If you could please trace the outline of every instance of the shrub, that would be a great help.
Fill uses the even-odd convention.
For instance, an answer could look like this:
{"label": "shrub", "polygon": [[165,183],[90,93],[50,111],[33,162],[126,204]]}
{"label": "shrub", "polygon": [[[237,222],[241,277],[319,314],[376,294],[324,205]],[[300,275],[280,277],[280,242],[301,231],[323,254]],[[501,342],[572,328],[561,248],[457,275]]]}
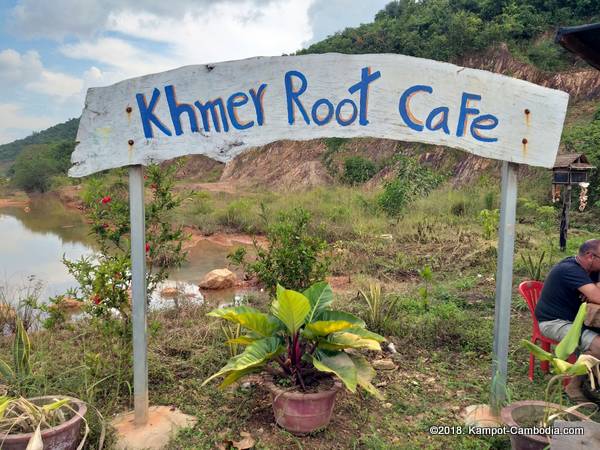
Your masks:
{"label": "shrub", "polygon": [[[99,247],[99,253],[93,257],[83,257],[74,261],[64,258],[64,264],[80,285],[69,291],[69,296],[82,302],[85,309],[94,316],[107,319],[112,317],[112,310],[117,309],[125,325],[129,324],[131,313],[129,290],[131,286],[131,262],[129,210],[128,195],[126,184],[118,179],[112,186],[106,186],[98,179],[93,179],[84,195],[86,214],[91,224],[91,229]],[[172,212],[182,200],[172,194],[176,164],[166,169],[156,166],[148,166],[146,184],[153,194],[145,208],[147,270],[146,275],[146,283],[149,294],[155,289],[158,283],[167,278],[169,268],[178,267],[185,260],[185,252],[181,249],[184,236],[182,227],[172,227],[169,221]],[[50,300],[55,303],[60,303],[65,296],[59,296]]]}
{"label": "shrub", "polygon": [[480,211],[479,218],[484,230],[484,237],[489,240],[493,238],[494,234],[497,232],[499,220],[499,209],[491,210],[485,209]]}
{"label": "shrub", "polygon": [[18,155],[12,168],[14,174],[12,182],[15,186],[28,192],[38,191],[39,192],[45,192],[50,189],[53,175],[65,174],[70,164],[70,155],[74,147],[74,143],[66,142],[60,142],[50,145],[40,144],[28,146]]}
{"label": "shrub", "polygon": [[364,183],[373,177],[377,170],[375,164],[371,161],[365,158],[359,156],[355,156],[344,159],[344,171],[343,180],[350,185],[355,185]]}
{"label": "shrub", "polygon": [[252,205],[250,201],[242,198],[230,202],[225,209],[226,210],[220,212],[217,218],[218,223],[224,226],[226,226],[238,231],[245,232],[253,231],[252,226],[251,217]]}
{"label": "shrub", "polygon": [[442,182],[442,177],[436,174],[427,168],[421,166],[414,158],[399,157],[398,176],[384,185],[384,190],[378,199],[379,206],[390,216],[399,216],[406,205],[418,197],[427,195],[430,191],[436,188]]}
{"label": "shrub", "polygon": [[456,216],[464,216],[466,212],[467,208],[466,202],[463,200],[459,200],[452,204],[450,209],[451,213],[452,214]]}
{"label": "shrub", "polygon": [[300,291],[304,290],[316,282],[324,280],[329,270],[330,264],[330,259],[325,253],[328,247],[325,241],[309,233],[310,215],[305,209],[297,208],[287,212],[280,212],[277,222],[267,226],[268,249],[261,248],[255,242],[254,246],[257,256],[255,261],[247,262],[244,249],[238,248],[229,257],[233,264],[242,266],[248,274],[256,276],[273,295],[278,283]]}

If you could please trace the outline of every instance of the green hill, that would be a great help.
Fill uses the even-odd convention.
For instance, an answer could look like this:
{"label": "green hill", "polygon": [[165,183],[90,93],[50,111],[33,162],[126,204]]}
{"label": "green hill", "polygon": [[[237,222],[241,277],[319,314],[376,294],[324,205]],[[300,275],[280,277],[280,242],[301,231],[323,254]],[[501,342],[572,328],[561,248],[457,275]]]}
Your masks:
{"label": "green hill", "polygon": [[23,139],[16,140],[10,143],[0,145],[0,163],[10,163],[14,161],[19,153],[26,147],[30,145],[41,144],[53,144],[67,141],[74,142],[76,135],[79,122],[79,118],[74,118],[39,132],[35,132],[31,135]]}
{"label": "green hill", "polygon": [[554,31],[560,26],[575,25],[600,20],[600,2],[593,0],[520,0],[401,0],[390,3],[376,15],[373,22],[339,32],[298,52],[299,54],[333,52],[348,53],[397,53],[455,63],[464,56],[485,50],[499,43],[507,43],[513,55],[546,71],[561,71],[578,61],[553,42]]}

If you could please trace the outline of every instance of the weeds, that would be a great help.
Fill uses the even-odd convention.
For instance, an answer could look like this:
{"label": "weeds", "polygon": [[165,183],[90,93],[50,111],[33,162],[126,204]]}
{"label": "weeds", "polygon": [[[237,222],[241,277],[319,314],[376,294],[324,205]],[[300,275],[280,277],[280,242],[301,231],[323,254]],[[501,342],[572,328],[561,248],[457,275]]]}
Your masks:
{"label": "weeds", "polygon": [[532,258],[532,254],[527,254],[527,256],[521,255],[521,258],[525,268],[527,276],[531,280],[543,281],[542,272],[544,265],[545,251],[542,251],[538,259],[536,258]]}

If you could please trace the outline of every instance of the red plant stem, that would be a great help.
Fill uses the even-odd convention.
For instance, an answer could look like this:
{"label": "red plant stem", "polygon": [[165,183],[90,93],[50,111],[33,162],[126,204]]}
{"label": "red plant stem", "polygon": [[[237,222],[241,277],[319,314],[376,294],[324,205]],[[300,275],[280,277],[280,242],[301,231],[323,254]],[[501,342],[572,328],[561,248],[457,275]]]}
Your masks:
{"label": "red plant stem", "polygon": [[285,374],[290,375],[291,375],[291,371],[290,370],[286,365],[281,355],[279,355],[275,360],[281,367],[285,373]]}
{"label": "red plant stem", "polygon": [[300,368],[301,359],[300,342],[299,335],[299,331],[294,337],[295,342],[294,343],[294,348],[295,364],[298,369]]}

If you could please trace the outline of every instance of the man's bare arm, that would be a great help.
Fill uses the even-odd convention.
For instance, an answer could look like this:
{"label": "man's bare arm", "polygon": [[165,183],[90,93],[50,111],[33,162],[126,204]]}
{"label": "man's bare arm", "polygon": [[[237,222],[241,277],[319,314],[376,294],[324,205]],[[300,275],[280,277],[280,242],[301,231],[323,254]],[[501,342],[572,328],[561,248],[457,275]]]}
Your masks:
{"label": "man's bare arm", "polygon": [[589,302],[593,303],[600,304],[600,283],[589,283],[579,288],[579,291],[587,298]]}

